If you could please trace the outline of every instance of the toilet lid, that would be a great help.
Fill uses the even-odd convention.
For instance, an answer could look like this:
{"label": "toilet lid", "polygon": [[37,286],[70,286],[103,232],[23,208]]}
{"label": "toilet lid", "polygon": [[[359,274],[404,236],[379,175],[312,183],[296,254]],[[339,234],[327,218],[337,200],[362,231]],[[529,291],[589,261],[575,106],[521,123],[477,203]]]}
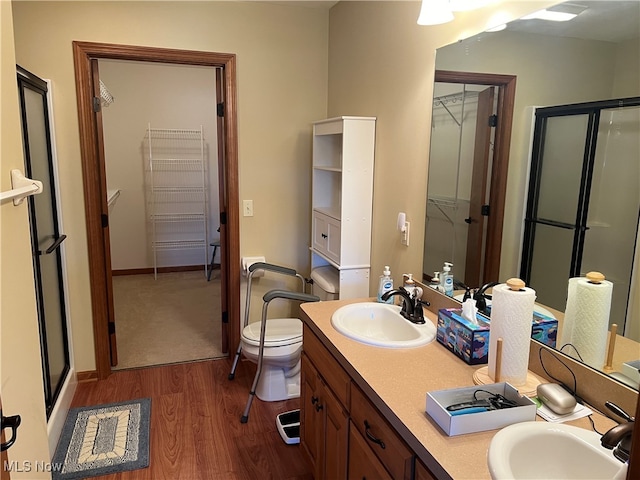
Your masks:
{"label": "toilet lid", "polygon": [[[282,318],[280,319],[268,319],[267,322],[265,336],[265,346],[270,347],[283,346],[302,341],[302,332],[303,328],[302,323],[299,319],[293,318]],[[253,322],[244,328],[242,334],[243,340],[252,345],[259,346],[260,336],[261,322]]]}

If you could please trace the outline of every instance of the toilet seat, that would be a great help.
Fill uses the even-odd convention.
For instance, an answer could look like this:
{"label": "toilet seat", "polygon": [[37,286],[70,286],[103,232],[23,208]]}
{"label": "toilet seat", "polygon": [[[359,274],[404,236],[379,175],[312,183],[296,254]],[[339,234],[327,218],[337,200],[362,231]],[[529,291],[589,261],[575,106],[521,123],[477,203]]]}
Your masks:
{"label": "toilet seat", "polygon": [[[279,319],[268,319],[264,344],[265,348],[276,347],[280,347],[302,342],[302,334],[303,326],[301,320],[293,318],[281,318]],[[260,346],[260,336],[261,322],[253,322],[245,327],[242,332],[242,339],[247,345]]]}

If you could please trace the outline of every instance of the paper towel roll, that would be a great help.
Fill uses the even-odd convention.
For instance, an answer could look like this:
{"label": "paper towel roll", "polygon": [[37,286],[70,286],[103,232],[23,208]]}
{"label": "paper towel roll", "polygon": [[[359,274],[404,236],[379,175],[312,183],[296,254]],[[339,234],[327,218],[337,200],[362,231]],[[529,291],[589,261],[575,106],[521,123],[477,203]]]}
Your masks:
{"label": "paper towel roll", "polygon": [[584,362],[593,367],[599,369],[603,367],[605,360],[613,284],[605,279],[599,283],[594,283],[585,278],[580,278],[576,283],[574,298],[572,302],[574,311],[569,311],[573,325],[572,343]]}
{"label": "paper towel roll", "polygon": [[[499,284],[493,288],[490,328],[490,338],[488,371],[491,378],[495,380],[496,362],[496,348],[498,337],[503,339],[500,381],[508,382],[515,386],[525,385],[527,379],[530,343],[534,305],[536,294],[533,289],[525,287],[513,290],[506,284]],[[512,284],[511,280],[507,283]]]}
{"label": "paper towel roll", "polygon": [[[568,344],[572,344],[573,340],[573,333],[575,321],[576,297],[575,293],[576,291],[576,286],[581,277],[574,277],[569,279],[568,283],[567,298],[564,319],[562,323],[562,328],[560,344],[560,348]],[[566,352],[571,355],[570,350]]]}

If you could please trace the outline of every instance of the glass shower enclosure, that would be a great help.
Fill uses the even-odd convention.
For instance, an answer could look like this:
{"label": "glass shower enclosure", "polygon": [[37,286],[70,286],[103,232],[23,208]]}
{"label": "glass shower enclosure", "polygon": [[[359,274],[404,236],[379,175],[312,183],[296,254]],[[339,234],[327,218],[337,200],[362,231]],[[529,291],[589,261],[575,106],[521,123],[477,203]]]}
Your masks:
{"label": "glass shower enclosure", "polygon": [[632,290],[638,288],[638,280],[634,276],[634,260],[638,243],[640,204],[640,97],[536,109],[536,114],[520,277],[537,292],[537,302],[565,311],[568,278],[582,276],[591,271],[601,271],[614,285],[609,324],[625,325],[625,336],[634,336],[632,322],[626,322]]}

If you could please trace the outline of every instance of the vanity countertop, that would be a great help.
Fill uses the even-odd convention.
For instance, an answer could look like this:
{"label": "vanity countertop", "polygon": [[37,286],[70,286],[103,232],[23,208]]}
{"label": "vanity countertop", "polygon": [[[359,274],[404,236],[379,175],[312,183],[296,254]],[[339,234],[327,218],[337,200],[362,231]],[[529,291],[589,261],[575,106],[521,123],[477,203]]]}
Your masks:
{"label": "vanity countertop", "polygon": [[[459,359],[435,340],[426,346],[406,349],[392,349],[361,344],[342,335],[332,327],[330,319],[336,309],[349,303],[369,301],[373,299],[360,299],[307,303],[302,305],[302,319],[336,358],[362,390],[369,395],[370,399],[437,478],[470,479],[490,479],[486,457],[489,444],[497,430],[448,437],[426,412],[426,393],[430,391],[470,386],[474,385],[472,375],[480,366],[471,366]],[[593,414],[596,427],[602,433],[616,423],[600,414]],[[591,429],[587,418],[567,423]],[[425,316],[435,324],[437,319],[433,313],[425,311]]]}

